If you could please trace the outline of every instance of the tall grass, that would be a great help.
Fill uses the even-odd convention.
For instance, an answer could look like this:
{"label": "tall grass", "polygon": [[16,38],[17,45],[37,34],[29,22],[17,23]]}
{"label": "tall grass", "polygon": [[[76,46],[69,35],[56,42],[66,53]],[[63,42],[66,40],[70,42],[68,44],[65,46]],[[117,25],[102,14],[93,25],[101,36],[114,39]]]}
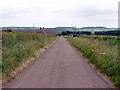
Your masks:
{"label": "tall grass", "polygon": [[[96,36],[90,36],[82,35],[79,37],[69,37],[68,40],[71,44],[81,52],[82,52],[84,56],[85,56],[89,59],[91,63],[93,63],[100,71],[101,72],[105,74],[110,77],[113,82],[116,86],[120,86],[120,60],[118,58],[118,48],[117,43],[118,45],[118,41],[117,37]],[[113,39],[113,43],[112,41]]]}
{"label": "tall grass", "polygon": [[27,58],[31,57],[35,57],[34,56],[35,51],[39,50],[40,48],[44,48],[47,44],[53,42],[55,39],[55,37],[49,35],[35,34],[31,33],[17,32],[3,32],[2,37],[3,37],[2,44],[2,74],[3,82],[6,82],[11,79],[11,72],[12,72],[17,68],[23,64],[21,63],[24,63],[27,59]]}

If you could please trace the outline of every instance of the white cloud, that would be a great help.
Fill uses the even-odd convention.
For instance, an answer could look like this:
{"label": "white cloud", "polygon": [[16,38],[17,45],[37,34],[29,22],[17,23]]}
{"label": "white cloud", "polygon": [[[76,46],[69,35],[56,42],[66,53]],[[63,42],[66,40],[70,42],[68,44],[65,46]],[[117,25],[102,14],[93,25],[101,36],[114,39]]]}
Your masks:
{"label": "white cloud", "polygon": [[84,26],[88,26],[93,25],[91,26],[98,25],[113,27],[117,27],[117,17],[118,1],[120,0],[1,0],[0,7],[0,21],[2,21],[2,23],[0,23],[1,26],[8,26],[12,25],[23,26],[32,26],[33,24],[36,26],[58,26],[76,26],[80,27]]}

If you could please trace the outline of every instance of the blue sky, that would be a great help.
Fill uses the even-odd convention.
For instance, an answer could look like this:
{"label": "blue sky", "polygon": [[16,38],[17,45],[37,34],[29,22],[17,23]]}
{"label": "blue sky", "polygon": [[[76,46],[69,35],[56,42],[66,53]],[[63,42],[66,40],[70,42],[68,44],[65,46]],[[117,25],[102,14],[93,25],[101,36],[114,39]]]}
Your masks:
{"label": "blue sky", "polygon": [[118,27],[118,1],[120,0],[1,0],[0,3],[0,26],[32,26],[34,25],[40,27],[40,26],[47,27],[68,26],[75,26],[79,27],[88,26],[101,26],[114,27]]}

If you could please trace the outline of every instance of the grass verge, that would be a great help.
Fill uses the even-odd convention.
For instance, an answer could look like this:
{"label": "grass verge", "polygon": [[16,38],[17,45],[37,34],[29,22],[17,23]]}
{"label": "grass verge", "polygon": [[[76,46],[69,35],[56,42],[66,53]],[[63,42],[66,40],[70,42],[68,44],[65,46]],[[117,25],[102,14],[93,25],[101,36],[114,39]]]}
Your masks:
{"label": "grass verge", "polygon": [[37,51],[44,48],[49,44],[53,42],[55,39],[55,37],[49,35],[35,34],[31,33],[17,32],[3,32],[2,35],[3,39],[2,40],[2,83],[4,84],[11,80],[12,77],[13,79],[13,75],[12,75],[14,71],[26,62],[30,58],[36,58],[36,51]]}
{"label": "grass verge", "polygon": [[[115,85],[118,87],[120,87],[120,62],[118,58],[118,48],[117,43],[119,42],[115,41],[118,39],[114,39],[117,37],[111,37],[112,38],[113,39],[109,39],[105,36],[106,37],[102,36],[90,36],[82,35],[79,37],[69,37],[67,38],[68,40],[71,44],[73,46],[79,50],[79,51],[83,53],[83,55],[87,57],[90,61],[91,63],[95,65],[98,70],[102,73],[103,73],[109,77],[110,77],[110,78],[114,84]],[[106,38],[107,38],[108,39],[103,40],[105,39],[103,38]],[[109,37],[109,38],[110,38],[110,35]],[[113,43],[112,41],[113,40]]]}

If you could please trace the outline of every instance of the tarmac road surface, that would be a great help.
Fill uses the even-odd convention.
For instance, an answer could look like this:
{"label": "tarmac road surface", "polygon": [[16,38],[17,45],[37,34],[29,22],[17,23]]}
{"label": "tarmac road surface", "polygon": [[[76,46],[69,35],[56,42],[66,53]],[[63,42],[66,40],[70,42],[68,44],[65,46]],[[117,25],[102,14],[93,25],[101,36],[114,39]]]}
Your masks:
{"label": "tarmac road surface", "polygon": [[12,88],[109,88],[111,87],[104,79],[99,76],[96,72],[78,52],[76,52],[76,50],[72,48],[65,38],[60,38],[45,52],[33,63],[27,68],[20,73],[17,77],[5,86],[5,87]]}

